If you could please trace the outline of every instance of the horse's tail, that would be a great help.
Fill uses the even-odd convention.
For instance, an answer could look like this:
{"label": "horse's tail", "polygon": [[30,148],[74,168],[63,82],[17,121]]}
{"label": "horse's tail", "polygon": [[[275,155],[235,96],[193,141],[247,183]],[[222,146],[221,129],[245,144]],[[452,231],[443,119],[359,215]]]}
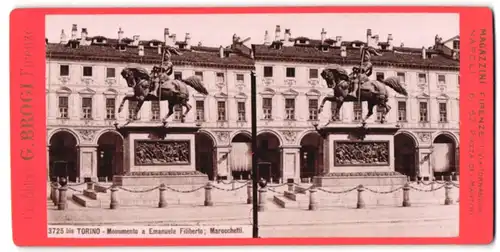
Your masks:
{"label": "horse's tail", "polygon": [[382,81],[380,81],[391,88],[397,92],[398,93],[407,96],[408,94],[405,88],[402,86],[398,77],[389,77]]}
{"label": "horse's tail", "polygon": [[208,91],[207,90],[204,86],[201,80],[198,76],[191,76],[187,78],[182,80],[185,83],[189,86],[196,90],[198,92],[205,95],[208,95]]}

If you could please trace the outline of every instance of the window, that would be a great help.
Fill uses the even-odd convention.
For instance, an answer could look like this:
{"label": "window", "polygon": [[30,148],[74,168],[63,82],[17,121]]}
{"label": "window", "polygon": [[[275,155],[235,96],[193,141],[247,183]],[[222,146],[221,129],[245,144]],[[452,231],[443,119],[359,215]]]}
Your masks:
{"label": "window", "polygon": [[69,65],[60,65],[60,74],[58,75],[63,76],[69,76]]}
{"label": "window", "polygon": [[264,66],[264,77],[273,77],[273,67],[271,66]]}
{"label": "window", "polygon": [[204,115],[205,114],[204,109],[204,101],[202,100],[197,100],[195,104],[196,114],[196,121],[204,122]]}
{"label": "window", "polygon": [[174,120],[178,121],[181,120],[182,112],[182,106],[178,105],[175,105],[174,108]]}
{"label": "window", "polygon": [[69,117],[68,111],[69,109],[68,97],[64,96],[65,97],[59,97],[59,105],[58,103],[59,111],[59,118],[66,119],[70,118]]}
{"label": "window", "polygon": [[382,106],[377,106],[376,110],[377,116],[377,121],[379,121],[379,123],[382,119],[382,117],[385,112],[385,108]]}
{"label": "window", "polygon": [[443,102],[441,103],[439,103],[439,122],[441,122],[442,123],[447,122],[447,104]]}
{"label": "window", "polygon": [[406,77],[404,72],[398,72],[397,75],[398,78],[401,83],[405,83],[406,82],[406,78],[404,77]]}
{"label": "window", "polygon": [[295,68],[291,67],[287,67],[286,70],[286,77],[289,78],[295,78]]}
{"label": "window", "polygon": [[318,73],[318,69],[309,69],[309,78],[312,79],[317,79],[319,75]]}
{"label": "window", "polygon": [[174,72],[174,79],[178,80],[182,80],[182,72],[176,72],[178,71]]}
{"label": "window", "polygon": [[318,120],[318,100],[316,99],[309,99],[309,120]]}
{"label": "window", "polygon": [[246,117],[245,102],[239,102],[237,103],[238,115],[238,121],[246,121]]}
{"label": "window", "polygon": [[407,121],[407,113],[406,102],[404,101],[398,101],[398,121]]}
{"label": "window", "polygon": [[115,78],[116,76],[115,77],[116,72],[115,68],[107,68],[106,71],[106,78]]}
{"label": "window", "polygon": [[264,119],[268,119],[266,120],[272,119],[272,98],[263,98],[263,109]]}
{"label": "window", "polygon": [[92,77],[93,75],[93,68],[90,66],[84,66],[83,69],[83,76],[86,77]]}
{"label": "window", "polygon": [[384,79],[384,73],[380,72],[377,72],[376,75],[376,80],[381,81],[385,80]]}
{"label": "window", "polygon": [[218,117],[217,118],[218,121],[226,121],[226,102],[224,101],[218,101],[217,104]]}
{"label": "window", "polygon": [[106,119],[110,120],[115,119],[116,115],[115,110],[116,99],[114,98],[106,98]]}
{"label": "window", "polygon": [[160,102],[157,100],[151,102],[151,120],[156,121],[160,119]]}
{"label": "window", "polygon": [[454,40],[453,43],[453,49],[458,50],[460,49],[460,41],[458,40]]}
{"label": "window", "polygon": [[217,73],[216,74],[216,82],[219,83],[224,83],[224,73],[219,73],[221,72]]}
{"label": "window", "polygon": [[419,121],[422,122],[428,122],[428,106],[427,102],[420,102],[419,105],[419,116],[420,114]]}
{"label": "window", "polygon": [[285,99],[285,110],[286,120],[295,120],[295,99]]}
{"label": "window", "polygon": [[244,82],[244,74],[236,74],[236,81],[239,82]]}
{"label": "window", "polygon": [[443,85],[447,84],[446,83],[446,79],[445,75],[441,74],[439,74],[438,77],[438,84]]}
{"label": "window", "polygon": [[82,110],[83,118],[86,119],[91,119],[92,117],[92,98],[88,97],[84,97],[83,99],[82,97]]}
{"label": "window", "polygon": [[195,76],[198,76],[202,81],[203,79],[203,72],[200,71],[196,71],[195,74]]}
{"label": "window", "polygon": [[[137,101],[129,101],[128,104],[129,104],[128,107],[128,118],[131,120],[133,120],[136,116],[135,110],[137,106]],[[137,116],[138,118],[138,115]]]}
{"label": "window", "polygon": [[425,73],[419,73],[418,76],[419,82],[420,84],[427,83],[427,78],[425,77],[427,77]]}
{"label": "window", "polygon": [[362,117],[362,103],[358,102],[354,102],[353,105],[354,121],[361,121]]}

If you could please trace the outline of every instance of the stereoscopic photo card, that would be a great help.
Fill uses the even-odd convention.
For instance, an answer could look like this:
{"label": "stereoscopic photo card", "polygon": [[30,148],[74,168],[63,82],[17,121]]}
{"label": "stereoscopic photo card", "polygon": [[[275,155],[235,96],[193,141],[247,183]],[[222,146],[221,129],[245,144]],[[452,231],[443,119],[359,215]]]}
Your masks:
{"label": "stereoscopic photo card", "polygon": [[14,243],[21,246],[206,245],[467,244],[487,244],[493,240],[493,105],[493,27],[491,10],[483,7],[319,7],[151,8],[49,8],[15,9],[11,14],[10,39],[12,198]]}

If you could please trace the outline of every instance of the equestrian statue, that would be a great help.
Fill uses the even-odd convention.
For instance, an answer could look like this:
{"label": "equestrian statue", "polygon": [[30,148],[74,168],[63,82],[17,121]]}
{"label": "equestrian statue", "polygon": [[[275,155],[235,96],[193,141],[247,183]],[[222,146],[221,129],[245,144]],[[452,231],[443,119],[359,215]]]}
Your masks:
{"label": "equestrian statue", "polygon": [[373,66],[370,60],[372,54],[382,56],[374,47],[363,47],[361,50],[361,61],[360,66],[355,66],[349,75],[340,65],[333,64],[326,67],[321,73],[322,78],[326,81],[328,88],[333,88],[333,96],[328,96],[323,99],[318,112],[320,114],[326,101],[331,101],[333,117],[337,117],[344,102],[359,102],[368,101],[368,112],[366,116],[362,121],[364,126],[367,120],[373,113],[373,106],[381,107],[383,110],[380,123],[384,123],[386,116],[391,108],[388,104],[389,93],[386,86],[388,86],[400,94],[407,96],[408,94],[404,87],[402,86],[398,77],[389,77],[383,80],[370,80],[368,77],[372,75]]}
{"label": "equestrian statue", "polygon": [[[177,49],[172,47],[165,47],[163,54],[161,66],[154,66],[150,74],[146,69],[139,67],[126,67],[121,72],[121,76],[126,80],[128,87],[132,88],[134,93],[124,97],[118,109],[118,114],[122,111],[125,101],[137,101],[133,118],[128,123],[137,119],[137,115],[145,101],[168,101],[168,112],[163,121],[165,125],[167,119],[173,114],[175,106],[181,106],[180,117],[181,122],[185,122],[185,115],[190,111],[192,106],[188,103],[189,99],[189,91],[187,86],[191,87],[201,94],[208,95],[208,91],[204,86],[200,77],[196,76],[191,76],[185,79],[175,79],[171,78],[173,71],[173,65],[171,58],[171,54],[182,55]],[[183,107],[187,109],[183,113]]]}

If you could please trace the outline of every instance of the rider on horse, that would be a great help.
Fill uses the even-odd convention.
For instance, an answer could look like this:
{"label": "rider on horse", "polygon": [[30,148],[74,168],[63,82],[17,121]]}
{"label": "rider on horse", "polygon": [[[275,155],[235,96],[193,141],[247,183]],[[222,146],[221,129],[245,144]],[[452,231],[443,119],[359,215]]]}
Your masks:
{"label": "rider on horse", "polygon": [[[162,65],[158,67],[154,66],[151,72],[151,76],[153,81],[151,83],[152,87],[151,88],[150,95],[152,95],[157,96],[158,92],[158,89],[163,85],[169,83],[171,83],[171,78],[168,76],[172,75],[173,71],[173,64],[170,58],[171,55],[169,51],[169,48],[166,48],[163,61],[162,60]],[[175,92],[179,89],[171,86],[173,84],[170,84],[168,88]],[[180,54],[178,51],[174,50],[174,53],[178,55]]]}

